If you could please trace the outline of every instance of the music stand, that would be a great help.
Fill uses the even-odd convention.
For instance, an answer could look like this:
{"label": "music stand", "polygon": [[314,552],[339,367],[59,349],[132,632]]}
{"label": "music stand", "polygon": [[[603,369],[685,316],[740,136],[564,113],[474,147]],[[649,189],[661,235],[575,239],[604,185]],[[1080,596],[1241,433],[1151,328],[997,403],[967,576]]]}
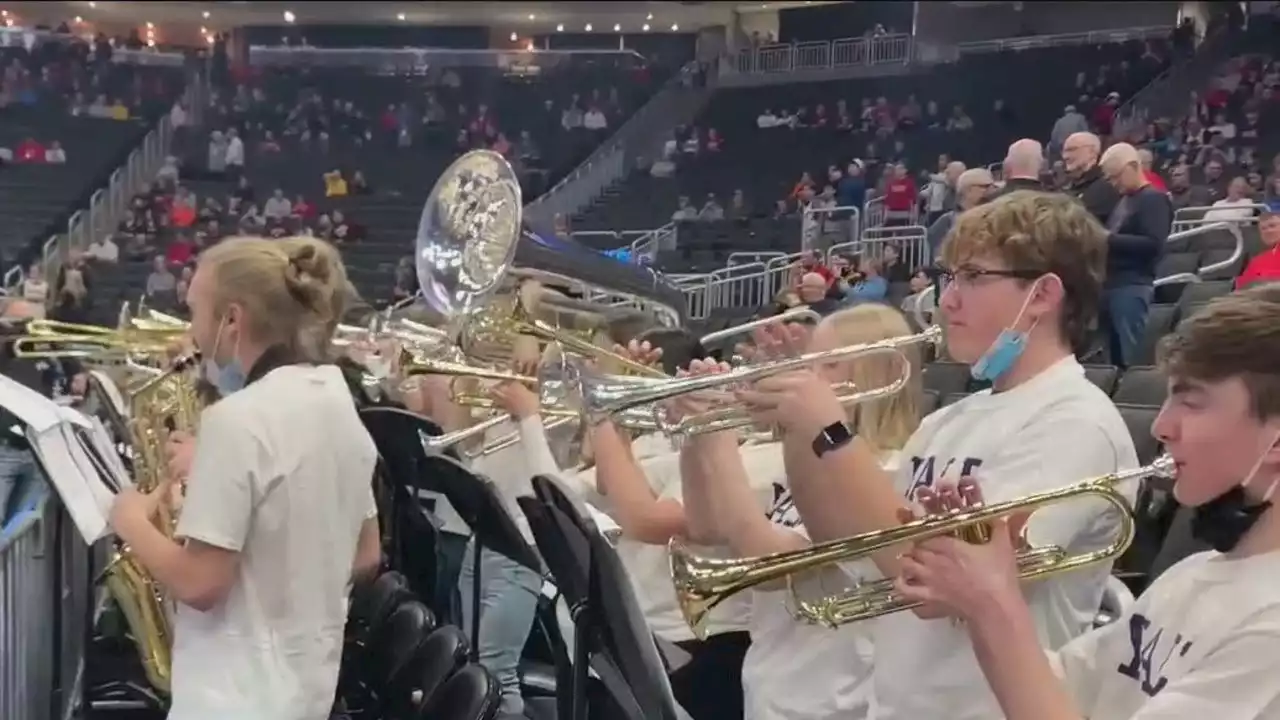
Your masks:
{"label": "music stand", "polygon": [[532,479],[535,497],[542,506],[539,521],[530,525],[569,607],[575,624],[572,677],[567,704],[562,694],[557,709],[562,720],[587,720],[588,665],[595,672],[627,720],[676,720],[687,716],[676,703],[667,678],[667,670],[638,605],[625,570],[612,546],[554,479],[539,475]]}

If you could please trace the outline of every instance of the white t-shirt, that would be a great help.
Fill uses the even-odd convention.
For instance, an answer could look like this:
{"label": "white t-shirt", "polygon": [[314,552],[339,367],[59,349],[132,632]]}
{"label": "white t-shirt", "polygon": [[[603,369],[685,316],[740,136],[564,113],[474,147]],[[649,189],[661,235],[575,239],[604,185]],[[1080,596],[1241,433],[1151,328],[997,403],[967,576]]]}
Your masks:
{"label": "white t-shirt", "polygon": [[[695,639],[677,603],[670,567],[670,556],[667,546],[639,542],[622,534],[613,545],[631,581],[638,606],[653,633],[670,642],[683,642]],[[678,452],[673,451],[669,441],[658,435],[646,435],[636,439],[631,446],[633,454],[657,499],[683,502]],[[707,636],[746,630],[750,603],[745,593],[723,602],[710,612],[704,626]],[[566,484],[608,514],[612,509],[611,500],[597,491],[594,466],[566,479]],[[781,454],[776,452],[777,464],[758,472],[749,465],[750,481],[758,496],[762,514],[770,506],[773,492],[771,482],[781,474]],[[689,550],[700,555],[727,556],[727,549],[694,545]]]}
{"label": "white t-shirt", "polygon": [[245,161],[245,153],[243,141],[238,136],[229,138],[226,150],[225,161],[227,165],[243,165]]}
{"label": "white t-shirt", "polygon": [[[1139,466],[1131,437],[1113,401],[1087,379],[1074,357],[1067,357],[1023,384],[1001,393],[981,392],[927,416],[904,450],[898,485],[908,498],[943,479],[953,482],[969,475],[979,482],[987,503],[1006,501]],[[1001,717],[998,705],[980,671],[967,632],[949,619],[923,620],[906,611],[876,619],[872,627],[875,649],[874,684],[876,720],[920,720],[924,718],[975,720]],[[1029,585],[1026,592],[1042,644],[1053,650],[1091,628],[1111,565],[1103,564]],[[1072,553],[1098,549],[1116,538],[1120,518],[1099,500],[1074,500],[1035,512],[1027,526],[1028,539],[1035,546],[1055,544]],[[1124,488],[1131,502],[1137,487]]]}
{"label": "white t-shirt", "polygon": [[1077,709],[1091,720],[1276,720],[1280,713],[1280,551],[1233,560],[1214,552],[1199,553],[1179,562],[1156,579],[1124,618],[1080,637],[1050,656],[1073,698]]}
{"label": "white t-shirt", "polygon": [[[790,589],[751,590],[750,624],[751,644],[743,663],[744,720],[841,720],[867,717],[871,697],[872,639],[868,623],[849,624],[835,630],[798,621],[792,615],[794,603]],[[785,471],[779,445],[771,444],[744,448],[744,463],[777,469],[780,481],[775,488],[777,499],[769,515],[771,521],[809,538],[785,481]],[[877,570],[868,560],[840,565],[841,572],[814,572],[791,578],[797,593],[803,600],[814,600],[852,588],[857,582],[880,577]],[[897,470],[899,457],[896,452],[883,463],[887,470]]]}
{"label": "white t-shirt", "polygon": [[348,609],[348,591],[362,523],[376,516],[372,485],[377,449],[358,416],[342,374],[335,366],[283,366],[204,410],[177,535],[240,553],[236,582],[224,602],[205,613],[179,604],[174,617],[173,701],[168,720],[328,720],[337,682]]}
{"label": "white t-shirt", "polygon": [[1203,222],[1217,222],[1230,221],[1234,222],[1250,220],[1256,213],[1254,201],[1248,198],[1237,200],[1222,199],[1215,202],[1210,210],[1206,211],[1203,217]]}

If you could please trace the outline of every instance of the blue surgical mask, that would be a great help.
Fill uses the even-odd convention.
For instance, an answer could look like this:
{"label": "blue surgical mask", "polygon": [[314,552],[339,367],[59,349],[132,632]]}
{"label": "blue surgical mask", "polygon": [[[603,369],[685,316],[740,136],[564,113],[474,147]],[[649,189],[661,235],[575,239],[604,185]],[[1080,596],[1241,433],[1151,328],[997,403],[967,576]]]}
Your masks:
{"label": "blue surgical mask", "polygon": [[1194,538],[1208,544],[1221,554],[1232,551],[1272,505],[1271,498],[1278,484],[1275,480],[1259,502],[1252,502],[1243,491],[1252,482],[1271,448],[1280,440],[1280,433],[1260,455],[1253,468],[1242,482],[1216,498],[1193,509],[1191,531]]}
{"label": "blue surgical mask", "polygon": [[1003,330],[993,343],[971,367],[971,377],[976,380],[992,383],[1009,371],[1024,352],[1027,338],[1038,322],[1036,319],[1027,331],[1020,331],[1016,329],[1022,318],[1038,285],[1038,280],[1029,290],[1017,315],[1009,327]]}
{"label": "blue surgical mask", "polygon": [[238,337],[232,359],[226,364],[217,363],[216,354],[226,322],[225,315],[220,323],[218,332],[213,347],[209,353],[203,355],[203,374],[206,380],[212,384],[218,389],[220,396],[225,397],[242,389],[246,383],[246,374],[242,364],[234,355],[238,355]]}

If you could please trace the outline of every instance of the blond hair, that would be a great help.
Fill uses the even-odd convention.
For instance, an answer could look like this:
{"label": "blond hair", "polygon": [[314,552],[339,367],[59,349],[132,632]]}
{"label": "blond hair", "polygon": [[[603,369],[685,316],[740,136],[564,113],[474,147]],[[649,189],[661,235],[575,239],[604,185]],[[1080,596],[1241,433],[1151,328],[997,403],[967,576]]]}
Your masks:
{"label": "blond hair", "polygon": [[1097,316],[1105,271],[1108,243],[1108,233],[1082,204],[1067,195],[1029,191],[1017,191],[966,211],[958,216],[943,246],[941,261],[945,268],[954,270],[983,257],[1003,262],[1010,271],[1037,275],[1054,274],[1060,279],[1064,289],[1064,298],[1059,327],[1069,343],[1078,348],[1088,342],[1090,330]]}
{"label": "blond hair", "polygon": [[347,273],[337,250],[327,242],[309,237],[297,236],[280,239],[241,237],[226,239],[203,252],[198,260],[200,268],[212,274],[214,291],[214,312],[220,315],[232,304],[242,305],[247,311],[247,333],[261,342],[288,345],[304,358],[316,361],[327,359],[333,333],[345,303]]}
{"label": "blond hair", "polygon": [[[906,347],[902,351],[909,365],[910,377],[905,388],[892,396],[859,404],[849,410],[850,420],[856,424],[859,436],[878,452],[901,450],[920,423],[923,389],[920,381],[921,357],[916,347]],[[901,312],[887,305],[867,303],[833,313],[822,321],[835,332],[837,347],[877,342],[890,338],[913,334],[908,322]],[[902,376],[902,358],[883,354],[858,358],[849,363],[846,379],[854,384],[859,392],[892,384]]]}
{"label": "blond hair", "polygon": [[1251,287],[1210,301],[1205,307],[1178,325],[1177,329],[1162,340],[1159,350],[1159,364],[1170,377],[1215,382],[1236,378],[1241,379],[1249,395],[1251,414],[1262,422],[1280,416],[1280,336],[1280,282]]}

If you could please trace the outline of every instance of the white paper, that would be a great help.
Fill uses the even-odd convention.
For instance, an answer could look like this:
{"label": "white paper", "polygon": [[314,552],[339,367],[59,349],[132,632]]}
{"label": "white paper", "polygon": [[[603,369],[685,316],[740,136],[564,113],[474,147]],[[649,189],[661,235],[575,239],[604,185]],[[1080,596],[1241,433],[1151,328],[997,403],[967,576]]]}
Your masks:
{"label": "white paper", "polygon": [[76,439],[75,429],[89,429],[93,425],[78,411],[60,406],[44,396],[4,375],[0,375],[0,404],[25,424],[25,434],[55,490],[86,543],[92,543],[108,533],[107,519],[114,496]]}

